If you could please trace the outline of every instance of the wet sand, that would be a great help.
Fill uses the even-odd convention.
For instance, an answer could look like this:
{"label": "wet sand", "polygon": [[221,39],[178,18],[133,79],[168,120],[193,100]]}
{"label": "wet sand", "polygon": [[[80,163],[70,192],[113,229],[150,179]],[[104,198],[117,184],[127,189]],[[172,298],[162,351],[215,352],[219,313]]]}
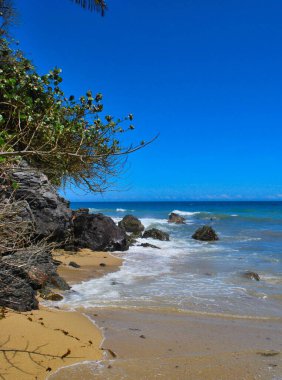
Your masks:
{"label": "wet sand", "polygon": [[126,310],[116,309],[108,310],[102,309],[88,314],[94,316],[98,326],[102,327],[106,338],[103,344],[103,348],[112,350],[108,354],[108,360],[103,362],[103,367],[96,368],[94,375],[93,365],[76,366],[76,368],[60,370],[56,375],[51,377],[52,380],[94,379],[102,379],[117,380],[122,379],[141,380],[162,379],[183,380],[255,380],[282,379],[282,320],[274,319],[246,319],[198,314],[181,313],[164,311]]}

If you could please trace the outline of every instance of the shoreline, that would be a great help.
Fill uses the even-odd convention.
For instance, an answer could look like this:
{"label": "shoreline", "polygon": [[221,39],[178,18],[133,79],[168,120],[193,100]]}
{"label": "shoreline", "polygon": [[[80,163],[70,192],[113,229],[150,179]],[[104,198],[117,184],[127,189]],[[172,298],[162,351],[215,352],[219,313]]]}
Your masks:
{"label": "shoreline", "polygon": [[[1,365],[5,380],[12,380],[18,376],[22,379],[54,380],[101,379],[109,378],[118,380],[123,372],[133,379],[153,379],[158,372],[160,378],[199,380],[235,380],[239,379],[252,380],[262,378],[266,380],[279,379],[282,372],[282,346],[281,342],[282,332],[282,319],[276,318],[240,316],[177,310],[136,308],[132,310],[119,308],[79,308],[74,311],[46,307],[40,303],[40,310],[23,313],[8,311],[1,325],[3,331],[1,343],[6,336],[14,336],[4,348],[35,350],[39,347],[40,355],[33,354],[31,358],[25,353],[17,353],[15,367]],[[77,253],[72,253],[58,250],[53,253],[54,258],[61,262],[57,272],[71,284],[77,283],[100,277],[110,272],[119,270],[123,260],[106,252],[95,252],[85,249]],[[81,266],[77,268],[69,266],[70,260]],[[41,353],[55,355],[59,357],[42,357]]]}
{"label": "shoreline", "polygon": [[114,355],[104,358],[100,367],[93,373],[94,363],[79,364],[75,367],[62,368],[55,374],[50,376],[50,380],[75,380],[79,378],[90,380],[94,379],[101,380],[106,379],[119,380],[124,375],[130,379],[150,380],[156,378],[178,380],[182,379],[197,380],[256,380],[260,379],[267,380],[280,379],[282,372],[282,346],[281,342],[282,330],[282,321],[258,320],[234,320],[227,318],[217,318],[206,316],[187,315],[182,313],[158,312],[150,310],[127,310],[118,308],[112,309],[102,308],[98,311],[94,309],[88,309],[87,314],[93,317],[103,332],[105,337],[103,344],[104,350],[110,350]]}
{"label": "shoreline", "polygon": [[[0,319],[1,327],[0,358],[0,375],[6,380],[13,380],[18,377],[22,380],[28,380],[33,379],[42,380],[47,378],[61,368],[71,366],[86,361],[99,361],[103,359],[104,353],[102,346],[104,339],[103,333],[96,323],[81,310],[72,311],[62,310],[57,306],[47,307],[40,303],[39,309],[21,313],[6,308]],[[96,252],[86,249],[74,254],[60,250],[52,252],[54,259],[62,261],[57,271],[70,285],[102,276],[111,271],[118,270],[123,260],[106,252]],[[81,267],[73,268],[68,265],[71,260],[75,262]],[[106,265],[100,266],[101,262]]]}

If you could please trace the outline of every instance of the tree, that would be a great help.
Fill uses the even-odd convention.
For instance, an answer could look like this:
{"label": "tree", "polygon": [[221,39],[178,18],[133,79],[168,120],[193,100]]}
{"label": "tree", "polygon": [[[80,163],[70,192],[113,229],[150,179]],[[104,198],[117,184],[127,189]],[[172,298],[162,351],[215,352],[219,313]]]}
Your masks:
{"label": "tree", "polygon": [[94,96],[90,90],[78,99],[73,96],[66,97],[60,86],[62,81],[61,70],[56,68],[45,75],[39,75],[29,60],[19,51],[13,51],[4,38],[0,46],[0,159],[2,163],[23,158],[33,166],[38,168],[47,175],[54,184],[61,185],[69,181],[92,191],[103,191],[109,186],[109,178],[116,175],[121,167],[125,156],[147,145],[143,142],[125,147],[121,143],[119,137],[126,132],[134,129],[132,123],[133,117],[132,113],[122,119],[115,119],[111,116],[103,114],[102,95],[99,93]]}
{"label": "tree", "polygon": [[0,0],[0,21],[1,19],[0,26],[0,38],[4,37],[2,36],[6,34],[7,34],[7,29],[9,25],[13,22],[15,16],[15,12],[12,4],[12,0]]}
{"label": "tree", "polygon": [[107,10],[107,5],[105,1],[103,0],[71,0],[73,1],[81,6],[86,9],[93,11],[93,10],[101,13],[102,17],[104,15],[106,8]]}

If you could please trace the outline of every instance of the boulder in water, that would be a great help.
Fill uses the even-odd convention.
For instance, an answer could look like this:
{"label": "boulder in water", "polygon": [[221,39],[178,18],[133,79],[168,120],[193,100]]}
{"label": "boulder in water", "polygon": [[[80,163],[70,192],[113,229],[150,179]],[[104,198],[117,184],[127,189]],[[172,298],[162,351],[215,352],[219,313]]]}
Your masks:
{"label": "boulder in water", "polygon": [[185,224],[185,218],[176,213],[173,213],[173,212],[169,214],[168,222],[171,223],[181,224]]}
{"label": "boulder in water", "polygon": [[250,271],[245,271],[247,272],[243,273],[243,276],[244,278],[253,280],[260,281],[260,277],[258,273]]}
{"label": "boulder in water", "polygon": [[203,241],[215,241],[219,240],[219,239],[216,233],[212,227],[205,225],[205,226],[198,228],[192,236],[193,239]]}
{"label": "boulder in water", "polygon": [[77,248],[88,248],[97,251],[124,251],[128,249],[128,245],[126,233],[124,230],[117,226],[111,218],[100,213],[98,214],[88,214],[82,213],[75,217],[73,221],[73,236],[74,234],[73,245]]}
{"label": "boulder in water", "polygon": [[119,227],[123,229],[127,232],[136,234],[136,235],[144,231],[144,227],[140,220],[134,216],[132,215],[126,215],[118,224]]}
{"label": "boulder in water", "polygon": [[151,228],[153,229],[146,230],[143,235],[142,238],[152,238],[158,240],[165,241],[169,241],[169,234],[165,232],[155,228]]}

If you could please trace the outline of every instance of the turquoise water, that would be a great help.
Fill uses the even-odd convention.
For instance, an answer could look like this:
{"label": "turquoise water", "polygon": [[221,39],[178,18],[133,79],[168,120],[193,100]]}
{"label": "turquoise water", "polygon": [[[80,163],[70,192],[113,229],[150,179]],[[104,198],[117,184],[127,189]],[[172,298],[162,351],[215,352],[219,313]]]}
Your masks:
{"label": "turquoise water", "polygon": [[[282,202],[118,202],[104,203],[73,203],[72,208],[88,207],[94,213],[101,212],[110,216],[117,222],[126,214],[132,214],[140,218],[146,228],[155,227],[170,233],[170,242],[161,242],[148,239],[149,242],[159,246],[161,250],[152,249],[134,246],[127,252],[120,254],[124,259],[123,267],[117,272],[108,274],[102,278],[93,280],[74,286],[63,302],[71,306],[147,308],[166,308],[217,313],[226,313],[253,316],[282,316]],[[198,242],[190,238],[198,227],[205,224],[211,225],[219,235],[220,241],[212,243]],[[186,225],[178,225],[167,223],[168,214],[173,211],[177,212],[185,217]],[[242,277],[242,273],[247,270],[259,273],[261,281],[248,280]]]}

